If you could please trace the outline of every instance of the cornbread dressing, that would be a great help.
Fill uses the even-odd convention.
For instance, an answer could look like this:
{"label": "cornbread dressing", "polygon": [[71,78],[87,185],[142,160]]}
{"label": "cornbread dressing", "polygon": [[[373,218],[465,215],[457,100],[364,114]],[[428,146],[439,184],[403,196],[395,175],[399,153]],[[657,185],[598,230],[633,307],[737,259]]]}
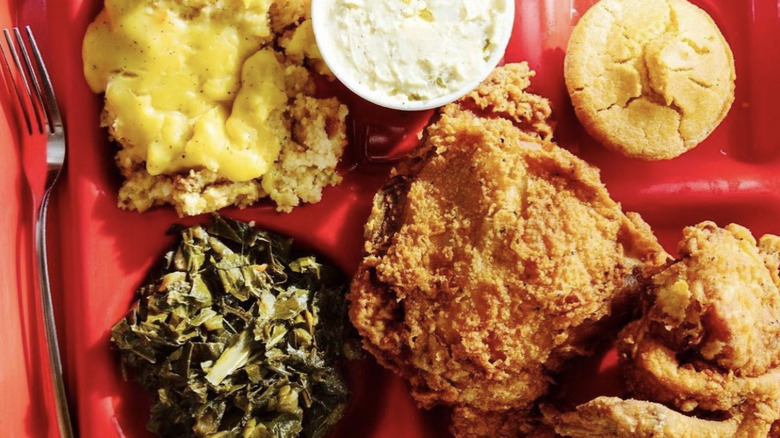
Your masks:
{"label": "cornbread dressing", "polygon": [[[288,211],[301,202],[318,202],[322,187],[341,181],[334,169],[346,145],[346,108],[334,99],[313,99],[316,88],[309,70],[329,75],[313,38],[308,1],[236,0],[211,1],[199,0],[107,0],[104,8],[87,30],[83,47],[84,73],[93,92],[106,94],[101,122],[120,146],[116,161],[126,181],[120,191],[120,207],[142,211],[159,204],[173,204],[181,215],[200,214],[230,205],[247,206],[268,195],[275,200],[280,210]],[[290,111],[305,104],[318,111]],[[262,181],[267,174],[274,174],[274,183]],[[291,155],[300,167],[290,169]],[[295,136],[292,126],[301,131]]]}

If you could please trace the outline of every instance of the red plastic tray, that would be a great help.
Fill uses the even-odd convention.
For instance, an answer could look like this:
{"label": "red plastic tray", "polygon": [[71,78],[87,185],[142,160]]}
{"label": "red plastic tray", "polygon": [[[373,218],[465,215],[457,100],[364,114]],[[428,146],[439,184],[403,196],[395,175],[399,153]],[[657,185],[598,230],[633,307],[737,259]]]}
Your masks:
{"label": "red plastic tray", "polygon": [[[0,24],[31,24],[42,43],[67,123],[70,146],[66,178],[58,193],[58,220],[51,227],[59,248],[53,248],[58,279],[55,294],[72,406],[82,438],[150,437],[144,428],[149,399],[135,384],[122,381],[115,354],[108,349],[108,330],[126,311],[145,272],[172,242],[164,233],[171,224],[204,221],[203,217],[180,220],[171,209],[162,208],[142,214],[125,212],[115,207],[119,180],[105,132],[98,128],[100,98],[90,93],[81,73],[81,42],[86,27],[102,6],[100,0],[23,1],[11,0],[0,5]],[[672,253],[684,227],[710,218],[722,225],[735,221],[752,229],[756,235],[780,232],[780,139],[777,133],[780,109],[780,4],[774,0],[703,0],[693,1],[712,15],[734,51],[738,73],[735,104],[719,128],[702,145],[675,160],[651,163],[624,158],[595,145],[575,120],[561,76],[564,52],[572,26],[594,0],[518,0],[515,32],[506,55],[506,61],[527,60],[537,73],[531,89],[552,100],[558,143],[602,169],[602,178],[613,196],[627,210],[640,212]],[[29,265],[31,203],[19,167],[21,139],[9,94],[2,87],[0,99],[0,198],[6,203],[0,212],[0,347],[4,356],[0,363],[0,430],[5,437],[57,437],[42,350],[43,345]],[[346,178],[340,186],[326,190],[321,203],[296,209],[292,214],[277,214],[269,205],[223,213],[283,232],[328,256],[348,273],[353,272],[361,256],[362,225],[368,215],[371,197],[387,175],[389,164],[363,164],[353,149],[341,167]],[[355,384],[352,408],[334,437],[447,437],[445,411],[420,412],[411,400],[404,383],[369,360],[353,365],[349,379]],[[378,152],[388,141],[396,154],[408,150],[429,113],[409,114],[382,111],[347,95],[353,113],[362,115],[352,137],[369,141]],[[566,387],[578,397],[615,390],[599,363],[589,365],[601,377],[602,386],[569,379]]]}

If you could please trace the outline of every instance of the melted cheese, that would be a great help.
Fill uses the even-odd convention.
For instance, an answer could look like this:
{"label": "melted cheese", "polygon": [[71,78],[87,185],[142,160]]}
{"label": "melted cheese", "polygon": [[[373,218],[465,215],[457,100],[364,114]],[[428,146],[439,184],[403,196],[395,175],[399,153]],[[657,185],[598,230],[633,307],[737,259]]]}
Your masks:
{"label": "melted cheese", "polygon": [[144,161],[150,175],[179,173],[192,169],[209,169],[232,181],[246,181],[262,176],[277,157],[282,143],[289,134],[281,115],[287,103],[284,68],[270,46],[273,40],[268,15],[271,0],[106,0],[105,8],[88,28],[83,47],[85,76],[92,91],[105,93],[105,110],[111,135],[139,161]]}

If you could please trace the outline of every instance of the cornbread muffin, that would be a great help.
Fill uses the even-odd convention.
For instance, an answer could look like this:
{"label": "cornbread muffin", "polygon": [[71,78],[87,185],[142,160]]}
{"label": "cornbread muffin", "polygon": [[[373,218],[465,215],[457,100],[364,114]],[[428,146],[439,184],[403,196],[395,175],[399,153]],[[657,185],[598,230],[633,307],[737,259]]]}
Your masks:
{"label": "cornbread muffin", "polygon": [[628,156],[648,160],[671,159],[693,148],[710,134],[726,115],[734,99],[735,69],[732,51],[709,14],[684,0],[601,0],[582,17],[571,35],[565,61],[565,80],[576,114],[589,133],[604,145]]}
{"label": "cornbread muffin", "polygon": [[323,187],[341,182],[335,168],[346,145],[346,107],[335,98],[317,98],[314,74],[330,75],[315,42],[311,25],[310,0],[137,0],[106,0],[105,7],[87,29],[83,46],[84,75],[93,92],[106,95],[100,123],[119,146],[116,162],[124,181],[119,191],[119,207],[142,212],[156,205],[173,204],[180,216],[210,212],[229,206],[245,207],[269,196],[281,211],[288,211],[302,202],[319,202]]}

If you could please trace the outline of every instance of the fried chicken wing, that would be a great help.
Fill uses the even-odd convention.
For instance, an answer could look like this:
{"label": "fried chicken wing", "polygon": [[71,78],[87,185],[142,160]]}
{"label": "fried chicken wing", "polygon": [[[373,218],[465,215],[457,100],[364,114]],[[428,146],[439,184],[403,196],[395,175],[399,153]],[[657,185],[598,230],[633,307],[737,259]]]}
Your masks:
{"label": "fried chicken wing", "polygon": [[[618,345],[629,391],[636,397],[647,401],[600,398],[581,406],[573,413],[547,415],[547,421],[563,436],[590,437],[599,432],[614,431],[614,436],[695,437],[767,437],[773,423],[780,418],[780,279],[777,274],[780,263],[780,236],[766,235],[757,243],[748,229],[733,224],[721,229],[710,221],[686,228],[678,250],[682,258],[654,276],[649,283],[642,317],[628,325],[621,333]],[[686,415],[694,412],[698,417]]]}
{"label": "fried chicken wing", "polygon": [[641,397],[668,403],[681,410],[728,410],[757,388],[777,388],[780,377],[780,281],[778,274],[780,254],[777,250],[777,236],[765,235],[759,246],[748,229],[733,224],[721,229],[711,222],[705,222],[693,227],[687,227],[678,249],[682,259],[652,278],[649,294],[652,302],[643,318],[624,329],[619,347],[626,357],[627,382],[630,390]]}
{"label": "fried chicken wing", "polygon": [[586,438],[720,438],[728,437],[739,438],[766,437],[772,420],[780,405],[776,404],[767,404],[751,405],[749,409],[739,410],[726,420],[708,420],[682,414],[659,403],[631,399],[625,400],[615,397],[600,397],[575,408],[576,411],[567,413],[547,412],[548,421],[554,425],[555,432],[560,436]]}
{"label": "fried chicken wing", "polygon": [[[568,358],[589,353],[593,339],[602,334],[620,299],[637,290],[638,279],[666,263],[667,256],[648,227],[637,214],[623,212],[600,181],[598,170],[550,141],[548,101],[524,91],[531,75],[525,63],[501,67],[479,88],[459,102],[442,108],[439,119],[427,129],[424,145],[394,171],[386,186],[377,194],[365,231],[365,254],[349,293],[351,319],[364,339],[364,345],[381,363],[409,380],[413,396],[423,408],[443,403],[457,408],[455,434],[468,437],[457,424],[473,424],[473,420],[490,414],[490,423],[502,428],[501,412],[527,409],[547,391],[554,375]],[[523,436],[517,427],[481,436]]]}

